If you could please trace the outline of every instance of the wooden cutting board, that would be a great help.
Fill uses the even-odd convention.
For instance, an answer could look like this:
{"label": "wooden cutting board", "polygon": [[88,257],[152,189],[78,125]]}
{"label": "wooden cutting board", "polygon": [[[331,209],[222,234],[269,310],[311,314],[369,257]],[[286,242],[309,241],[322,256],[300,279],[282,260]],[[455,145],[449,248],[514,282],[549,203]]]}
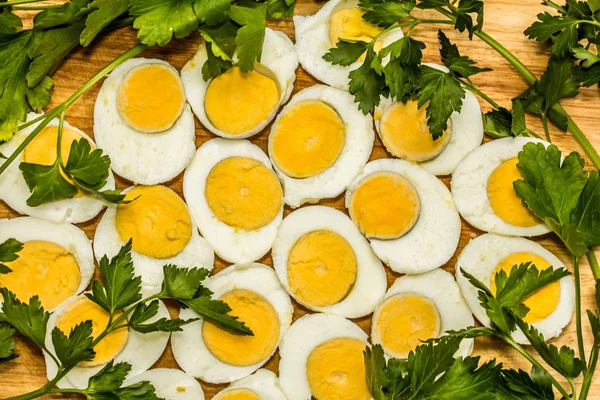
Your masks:
{"label": "wooden cutting board", "polygon": [[[550,51],[547,47],[528,40],[522,33],[535,19],[536,14],[545,9],[537,1],[505,0],[486,0],[485,30],[512,51],[538,76],[543,72]],[[134,29],[126,28],[101,37],[88,49],[79,49],[71,54],[54,74],[55,87],[49,109],[61,103],[95,73],[136,42]],[[456,33],[451,29],[444,27],[452,41],[465,53],[484,66],[493,68],[493,72],[477,75],[474,80],[484,92],[506,107],[510,107],[510,99],[526,89],[526,82],[502,57],[477,38],[470,42],[467,36]],[[0,398],[21,394],[38,388],[46,382],[43,358],[40,350],[26,340],[19,337],[17,346],[18,358],[0,367]],[[596,87],[582,89],[579,97],[562,102],[565,107],[596,148],[600,149],[600,88]],[[140,56],[160,58],[167,61],[179,69],[193,56],[200,41],[199,35],[195,34],[186,39],[174,41],[165,47],[155,47],[144,52]],[[484,360],[495,358],[512,368],[531,368],[514,350],[494,339],[476,339],[474,355],[481,355]],[[93,107],[100,84],[86,93],[68,110],[66,118],[69,122],[92,136]],[[424,62],[440,62],[436,35],[437,27],[418,27],[412,35],[428,44],[424,54]],[[586,260],[582,260],[583,309],[592,308],[594,303],[593,279]],[[463,221],[460,245],[454,257],[443,268],[453,273],[457,256],[468,241],[482,233]],[[553,235],[546,235],[537,241],[554,253],[571,269],[572,264],[565,250]],[[583,152],[571,135],[554,130],[552,140],[565,152],[576,151]],[[314,14],[325,2],[314,0],[298,0],[296,15]],[[574,317],[567,330],[554,342],[577,348]],[[318,82],[299,67],[294,93]],[[196,121],[196,147],[215,137]],[[281,30],[294,39],[293,21],[271,22],[270,27]],[[169,347],[154,367],[177,367]],[[250,140],[266,151],[269,126],[264,131]],[[377,137],[371,159],[390,157]],[[208,400],[227,385],[214,385],[202,383]],[[100,216],[89,222],[79,225],[91,239]],[[0,201],[0,218],[12,218],[19,215]],[[335,199],[322,201],[322,204],[344,210],[342,195]],[[588,399],[600,399],[600,378],[596,378]],[[167,185],[182,194],[182,174]],[[368,333],[370,329],[370,318],[362,318],[354,321]],[[264,366],[276,372],[280,358],[277,354]],[[217,257],[214,272],[218,272],[229,264]],[[542,128],[538,119],[530,119],[531,128],[541,133]],[[308,311],[295,303],[295,320]],[[586,323],[584,335],[588,350],[591,342],[590,331]],[[399,275],[386,268],[389,283],[393,282]],[[117,186],[123,188],[129,186],[129,182],[117,177]],[[271,266],[271,258],[268,254],[260,261]],[[31,24],[32,14],[24,13],[27,18],[26,26]],[[482,108],[486,111],[490,108],[482,101]],[[449,176],[442,179],[448,186]],[[291,210],[286,206],[286,215]],[[49,398],[67,398],[54,396]]]}

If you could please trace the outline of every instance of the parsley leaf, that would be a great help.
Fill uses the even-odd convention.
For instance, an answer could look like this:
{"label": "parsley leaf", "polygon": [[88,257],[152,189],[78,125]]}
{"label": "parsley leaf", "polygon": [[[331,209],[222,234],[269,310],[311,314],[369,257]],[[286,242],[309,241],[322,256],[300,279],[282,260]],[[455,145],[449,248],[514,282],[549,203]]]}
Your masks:
{"label": "parsley leaf", "polygon": [[110,162],[108,155],[103,155],[102,149],[95,149],[92,151],[90,143],[87,139],[83,138],[72,142],[67,163],[65,167],[65,172],[80,186],[88,190],[95,191],[99,190],[106,185],[107,180],[109,176]]}
{"label": "parsley leaf", "polygon": [[532,395],[533,399],[548,400],[553,400],[555,399],[549,374],[544,370],[534,366],[529,374],[522,370],[503,370],[503,377],[509,389],[516,394],[520,395],[520,399],[529,400]]}
{"label": "parsley leaf", "polygon": [[211,26],[219,24],[226,20],[228,11],[230,10],[232,0],[198,0],[194,2],[194,10],[199,21],[204,24]]}
{"label": "parsley leaf", "polygon": [[456,45],[451,43],[442,30],[438,30],[438,39],[441,46],[440,53],[444,65],[459,77],[467,78],[473,75],[483,72],[491,71],[491,68],[480,68],[474,65],[477,64],[467,56],[461,56],[459,51]]}
{"label": "parsley leaf", "polygon": [[536,85],[538,90],[542,94],[544,99],[545,113],[555,104],[560,100],[564,98],[575,97],[578,93],[579,84],[572,76],[571,70],[572,64],[570,60],[566,59],[559,59],[552,57],[549,61],[547,68]]}
{"label": "parsley leaf", "polygon": [[409,378],[411,394],[415,397],[420,397],[416,395],[427,390],[429,386],[433,385],[438,375],[448,370],[454,361],[453,355],[458,351],[461,339],[457,338],[448,337],[441,340],[436,344],[429,343],[418,346],[414,352],[409,353],[407,364],[407,371]]}
{"label": "parsley leaf", "polygon": [[367,49],[365,59],[362,65],[349,73],[350,82],[349,85],[349,90],[355,97],[355,101],[359,103],[359,109],[365,114],[371,112],[380,102],[380,94],[385,93],[386,87],[385,79],[380,68],[381,60],[373,49],[372,42]]}
{"label": "parsley leaf", "polygon": [[[469,39],[472,39],[473,33],[482,29],[483,7],[483,0],[460,0],[456,9],[456,17],[455,28],[461,32],[467,30],[469,34]],[[474,26],[472,14],[476,15],[477,24]]]}
{"label": "parsley leaf", "polygon": [[22,171],[24,179],[30,190],[31,194],[27,201],[27,205],[34,207],[50,202],[64,199],[71,198],[77,193],[77,188],[66,180],[63,176],[59,161],[57,160],[51,166],[22,162],[20,163],[19,168]]}
{"label": "parsley leaf", "polygon": [[571,51],[576,59],[582,60],[581,67],[588,68],[597,63],[600,62],[600,57],[590,51],[583,48],[572,48]]}
{"label": "parsley leaf", "polygon": [[214,56],[218,57],[226,61],[231,61],[233,57],[236,47],[236,37],[239,27],[228,19],[226,21],[214,27],[204,27],[200,29],[200,33],[206,41],[207,51],[209,47]]}
{"label": "parsley leaf", "polygon": [[584,243],[588,246],[593,246],[600,245],[600,177],[598,171],[592,171],[589,175],[587,181],[581,194],[577,205],[573,213],[572,219],[577,224],[577,229],[581,232]]}
{"label": "parsley leaf", "polygon": [[97,373],[88,380],[88,388],[83,391],[87,399],[94,400],[161,400],[156,394],[154,386],[150,382],[146,381],[139,382],[123,388],[122,386],[131,368],[130,364],[123,362],[115,364],[111,361]]}
{"label": "parsley leaf", "polygon": [[128,325],[133,329],[139,332],[146,333],[158,331],[166,332],[181,331],[182,326],[198,320],[199,319],[193,319],[183,320],[178,318],[174,319],[166,318],[161,318],[148,324],[147,322],[158,313],[158,300],[154,300],[147,304],[139,303],[135,306],[134,310],[128,320]]}
{"label": "parsley leaf", "polygon": [[222,329],[234,333],[244,335],[252,335],[252,331],[235,317],[228,314],[232,309],[227,304],[222,301],[213,299],[207,296],[200,296],[187,300],[180,300],[181,303],[190,308],[200,315],[203,319],[215,324]]}
{"label": "parsley leaf", "polygon": [[365,348],[364,353],[365,366],[369,391],[375,400],[382,400],[386,399],[386,395],[384,392],[390,382],[386,373],[386,361],[384,357],[384,353],[381,345],[373,345],[375,346]]}
{"label": "parsley leaf", "polygon": [[89,9],[91,12],[88,16],[85,22],[85,28],[80,35],[79,41],[82,46],[87,47],[100,32],[108,25],[119,17],[127,12],[129,5],[129,0],[94,0],[89,5]]}
{"label": "parsley leaf", "polygon": [[407,101],[417,91],[420,72],[420,65],[422,57],[422,51],[425,47],[425,43],[413,39],[409,36],[405,36],[383,49],[380,55],[385,57],[389,52],[390,57],[388,63],[384,66],[385,81],[389,88],[390,95],[403,101]]}
{"label": "parsley leaf", "polygon": [[19,257],[17,253],[21,251],[23,247],[22,243],[13,238],[9,238],[0,244],[0,274],[5,274],[11,272],[11,269],[3,263],[6,263],[14,261]]}
{"label": "parsley leaf", "polygon": [[96,303],[112,314],[116,311],[127,307],[141,299],[141,278],[134,275],[133,264],[131,256],[131,239],[129,242],[122,247],[117,255],[110,260],[105,255],[99,262],[99,269],[103,278],[104,286],[96,279],[92,285],[92,293],[85,294],[90,300]]}
{"label": "parsley leaf", "polygon": [[242,26],[237,32],[236,39],[238,61],[241,72],[247,72],[253,69],[255,61],[259,62],[261,58],[265,34],[266,20],[266,12],[267,8],[265,4],[260,4],[254,3],[255,5],[251,6],[252,3],[244,2],[245,6],[236,5],[231,7],[229,15],[234,22]]}
{"label": "parsley leaf", "polygon": [[28,303],[24,303],[17,299],[14,293],[5,288],[0,288],[0,295],[3,300],[2,309],[0,312],[0,322],[5,322],[11,325],[24,336],[30,339],[39,347],[45,349],[45,343],[44,345],[47,324],[50,314],[44,310],[37,296],[32,296]]}
{"label": "parsley leaf", "polygon": [[578,46],[578,19],[570,16],[562,15],[553,15],[547,12],[538,14],[538,20],[525,30],[525,35],[539,42],[544,42],[551,39],[553,41],[552,50],[552,54],[559,57],[564,57],[569,53],[570,49]]}
{"label": "parsley leaf", "polygon": [[138,37],[141,42],[149,46],[153,46],[157,44],[164,47],[173,37],[180,38],[186,37],[199,27],[199,22],[193,7],[194,0],[129,0],[129,11],[130,15],[136,17],[133,23],[133,27],[138,30]]}
{"label": "parsley leaf", "polygon": [[361,41],[351,41],[342,39],[337,43],[336,47],[330,49],[323,57],[323,59],[335,65],[349,66],[358,60],[368,47],[369,43]]}
{"label": "parsley leaf", "polygon": [[597,63],[588,68],[579,67],[575,67],[573,70],[574,75],[576,78],[583,86],[590,87],[599,83],[600,81],[600,63]]}
{"label": "parsley leaf", "polygon": [[174,265],[166,265],[163,267],[164,275],[164,279],[159,297],[166,297],[174,299],[185,300],[194,298],[202,287],[202,281],[208,277],[209,271],[203,268],[179,268]]}
{"label": "parsley leaf", "polygon": [[70,367],[82,361],[89,361],[93,359],[95,355],[92,345],[93,340],[92,336],[92,320],[87,320],[75,326],[70,332],[68,338],[59,328],[55,327],[51,332],[52,342],[54,346],[56,355],[64,367]]}
{"label": "parsley leaf", "polygon": [[70,0],[62,5],[60,8],[53,8],[47,9],[37,14],[34,19],[34,27],[39,30],[52,28],[63,25],[73,24],[80,21],[86,17],[90,10],[87,8],[89,0]]}
{"label": "parsley leaf", "polygon": [[360,7],[368,9],[362,17],[367,21],[375,25],[377,25],[383,28],[387,28],[398,22],[399,19],[409,17],[412,10],[416,5],[414,1],[404,1],[400,2],[392,1],[385,1],[373,3],[373,2],[362,0],[359,4]]}
{"label": "parsley leaf", "polygon": [[17,357],[14,352],[16,341],[15,343],[14,335],[15,331],[10,325],[0,322],[0,364],[4,363]]}
{"label": "parsley leaf", "polygon": [[513,119],[511,110],[501,107],[501,108],[489,111],[483,115],[483,122],[484,132],[488,135],[494,138],[510,137],[514,136],[511,129]]}
{"label": "parsley leaf", "polygon": [[460,111],[465,94],[465,90],[454,76],[449,72],[444,72],[422,64],[421,69],[421,75],[419,82],[421,89],[418,95],[419,102],[418,103],[419,108],[427,105],[426,115],[428,119],[427,123],[434,140],[442,136],[443,132],[447,129],[447,124],[448,120],[454,111]]}
{"label": "parsley leaf", "polygon": [[203,65],[202,70],[202,76],[205,81],[218,76],[222,74],[226,71],[232,66],[232,62],[221,58],[216,56],[213,51],[213,43],[206,43],[207,55],[207,59]]}

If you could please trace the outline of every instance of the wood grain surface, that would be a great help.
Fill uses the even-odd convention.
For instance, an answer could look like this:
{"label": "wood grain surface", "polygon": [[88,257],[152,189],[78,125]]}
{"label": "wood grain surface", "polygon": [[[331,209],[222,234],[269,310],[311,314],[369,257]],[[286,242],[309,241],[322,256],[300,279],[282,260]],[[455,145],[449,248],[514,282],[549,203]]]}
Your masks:
{"label": "wood grain surface", "polygon": [[[547,47],[526,39],[522,33],[535,19],[536,14],[545,8],[536,0],[486,0],[484,30],[501,42],[518,57],[538,76],[544,71],[549,51]],[[61,103],[95,73],[136,42],[135,32],[129,27],[101,37],[87,49],[78,49],[70,55],[52,77],[56,84],[49,109]],[[498,54],[477,38],[470,42],[467,36],[444,27],[449,36],[462,51],[484,66],[493,68],[493,72],[477,75],[474,80],[482,90],[504,106],[510,107],[510,99],[526,88],[525,80]],[[40,350],[19,336],[17,347],[19,358],[0,367],[0,398],[12,396],[34,390],[46,383],[44,361]],[[600,98],[599,87],[583,88],[578,98],[563,101],[565,107],[596,148],[600,148]],[[142,57],[156,57],[167,61],[179,69],[193,56],[201,40],[197,33],[186,39],[174,41],[165,47],[154,47],[142,53]],[[483,338],[476,340],[474,354],[486,359],[495,358],[513,368],[531,368],[518,354],[496,340]],[[66,120],[93,137],[93,107],[100,84],[82,96],[67,112]],[[418,27],[412,35],[427,43],[423,61],[440,62],[436,37],[437,27]],[[593,308],[593,279],[586,260],[582,260],[583,309]],[[549,234],[537,240],[572,269],[572,264],[566,252],[555,237]],[[460,245],[453,258],[443,268],[453,273],[457,255],[468,241],[482,233],[463,221]],[[575,151],[583,152],[571,135],[554,130],[552,139],[564,152]],[[314,0],[298,0],[296,15],[314,14],[325,2]],[[555,342],[576,348],[575,317],[567,329]],[[295,88],[295,92],[318,82],[299,67]],[[294,23],[290,20],[270,23],[271,28],[282,30],[294,40]],[[215,137],[196,121],[196,147]],[[155,366],[178,368],[168,347],[165,353]],[[250,140],[265,150],[270,126]],[[377,137],[371,159],[390,157]],[[212,385],[201,382],[208,400],[227,385]],[[0,201],[0,218],[12,218],[19,215]],[[101,216],[80,226],[91,237]],[[588,399],[600,399],[600,378],[596,378]],[[344,210],[342,196],[320,203]],[[182,194],[182,174],[167,185]],[[354,321],[368,333],[370,329],[370,318],[366,317]],[[276,372],[280,358],[277,354],[264,366]],[[308,312],[295,302],[294,320]],[[229,265],[217,257],[213,274]],[[538,119],[530,119],[531,128],[539,132],[543,130]],[[590,331],[586,323],[584,335],[588,350],[591,342]],[[399,275],[386,268],[389,283],[393,282]],[[131,184],[117,177],[117,186],[123,188]],[[270,254],[259,261],[272,266]],[[31,25],[31,14],[23,13],[29,20],[25,23]],[[172,315],[177,315],[177,310],[171,306]],[[487,104],[482,102],[482,109],[488,110]],[[448,186],[449,176],[442,179]],[[67,398],[58,396],[48,396],[48,398]],[[292,211],[286,206],[286,214]]]}

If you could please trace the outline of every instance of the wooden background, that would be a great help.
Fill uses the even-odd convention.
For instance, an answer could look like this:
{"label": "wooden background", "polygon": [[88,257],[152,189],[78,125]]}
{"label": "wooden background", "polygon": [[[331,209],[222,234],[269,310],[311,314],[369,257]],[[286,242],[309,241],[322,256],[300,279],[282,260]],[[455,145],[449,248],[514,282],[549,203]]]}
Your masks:
{"label": "wooden background", "polygon": [[[549,51],[547,47],[528,40],[522,33],[544,8],[537,0],[486,0],[484,30],[500,41],[527,65],[538,76],[544,71]],[[102,67],[136,43],[135,31],[126,28],[100,38],[87,49],[80,49],[71,54],[52,77],[56,84],[49,109],[61,103]],[[451,39],[467,54],[484,66],[493,68],[493,72],[477,75],[474,80],[484,92],[506,107],[510,107],[510,99],[526,89],[526,82],[506,61],[479,39],[468,40],[468,36],[455,33],[453,29],[443,26]],[[18,338],[17,351],[20,358],[3,365],[0,370],[0,398],[22,394],[42,386],[46,381],[42,354],[36,347],[22,338]],[[597,86],[583,89],[577,98],[564,101],[564,106],[595,146],[600,150],[600,90]],[[190,38],[174,41],[164,48],[155,47],[144,52],[140,56],[164,59],[179,69],[193,56],[200,41],[199,34],[194,34]],[[511,368],[531,368],[518,354],[496,340],[483,338],[476,341],[474,355],[481,355],[483,359],[496,358]],[[93,136],[93,107],[100,84],[82,96],[67,112],[67,121]],[[428,44],[423,61],[440,62],[436,37],[437,27],[418,27],[412,35]],[[592,308],[594,303],[592,276],[587,265],[587,261],[583,260],[582,271],[583,295],[583,309]],[[463,221],[460,245],[455,255],[444,268],[453,272],[456,257],[467,242],[481,233]],[[571,268],[572,264],[566,252],[553,235],[547,235],[538,241],[558,256]],[[553,141],[565,152],[582,151],[571,135],[553,130]],[[325,2],[314,0],[298,0],[296,15],[314,14]],[[575,318],[560,338],[553,341],[557,344],[566,344],[576,349]],[[295,90],[299,91],[318,82],[299,67]],[[271,22],[270,27],[286,32],[294,41],[293,21]],[[177,367],[169,347],[154,367]],[[200,145],[214,136],[196,122],[196,146]],[[266,152],[268,128],[250,140]],[[202,383],[208,400],[227,385],[213,385]],[[389,156],[377,138],[371,158],[375,159]],[[91,239],[100,216],[80,226]],[[11,218],[19,215],[0,201],[0,218]],[[344,210],[342,196],[320,203]],[[182,174],[167,185],[182,194]],[[589,399],[600,399],[600,377],[590,392]],[[264,366],[276,372],[279,360],[277,354]],[[355,321],[368,333],[371,320],[367,317]],[[306,309],[295,303],[295,319],[306,313]],[[591,338],[589,328],[586,323],[584,335],[589,352]],[[530,121],[532,129],[541,132],[542,128],[537,118]],[[217,258],[214,272],[220,271],[228,264]],[[399,276],[386,267],[389,283]],[[126,187],[130,184],[122,179],[117,179],[118,187]],[[272,265],[268,254],[261,262]],[[449,185],[449,177],[444,177],[444,182]],[[483,109],[488,110],[488,105],[482,102]],[[29,18],[32,14],[22,13]],[[26,27],[32,23],[28,19]],[[286,214],[291,211],[286,206]],[[55,396],[47,398],[65,398]],[[174,315],[178,312],[172,309]]]}

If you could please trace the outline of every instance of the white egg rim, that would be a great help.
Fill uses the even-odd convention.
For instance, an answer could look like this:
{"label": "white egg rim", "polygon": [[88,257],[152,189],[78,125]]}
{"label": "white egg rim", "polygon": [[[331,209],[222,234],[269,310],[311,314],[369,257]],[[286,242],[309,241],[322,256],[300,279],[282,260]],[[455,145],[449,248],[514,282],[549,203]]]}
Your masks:
{"label": "white egg rim", "polygon": [[[487,233],[469,241],[459,256],[456,265],[456,280],[464,298],[476,319],[486,326],[490,326],[490,320],[478,299],[478,291],[467,279],[462,273],[461,268],[474,276],[487,286],[493,271],[501,260],[507,256],[516,252],[528,252],[536,254],[544,258],[555,268],[566,268],[564,264],[552,253],[539,244],[528,239]],[[574,289],[574,282],[571,276],[560,279],[560,298],[556,309],[545,319],[536,323],[532,324],[547,340],[559,336],[572,319],[575,298]],[[513,333],[513,337],[519,344],[530,344],[519,328]],[[491,261],[484,262],[481,258],[482,253]],[[469,263],[467,259],[477,259],[476,264]],[[510,250],[503,247],[510,246]],[[497,248],[502,245],[502,249]]]}
{"label": "white egg rim", "polygon": [[[331,14],[338,9],[345,8],[350,8],[354,5],[358,5],[358,0],[330,0],[314,14],[309,16],[293,16],[294,21],[296,42],[295,48],[300,64],[311,76],[328,85],[337,89],[348,90],[349,80],[348,74],[362,65],[362,62],[356,62],[348,66],[334,65],[323,59],[324,55],[335,45],[331,43],[328,30]],[[394,28],[380,37],[384,48],[404,36],[402,28]],[[353,3],[349,7],[341,3]],[[326,48],[321,45],[327,44]]]}
{"label": "white egg rim", "polygon": [[164,381],[168,379],[170,384],[185,387],[185,391],[177,393],[176,397],[164,397],[164,400],[186,399],[193,400],[204,400],[205,396],[201,385],[197,380],[179,369],[173,368],[155,368],[146,371],[136,376],[126,380],[123,386],[127,386],[144,381],[148,381],[155,387],[157,397],[162,397]]}
{"label": "white egg rim", "polygon": [[[21,214],[61,223],[82,223],[90,220],[97,216],[108,203],[98,197],[91,195],[59,200],[33,207],[27,205],[26,201],[31,193],[18,166],[23,160],[23,153],[20,153],[14,161],[0,177],[0,198],[12,209]],[[41,122],[41,121],[19,131],[8,141],[0,145],[0,152],[7,155],[12,153]],[[76,132],[89,141],[95,148],[99,147],[85,132],[65,121],[63,126]],[[107,181],[102,190],[115,189],[115,179],[110,169]],[[28,113],[27,118],[28,123],[44,114]],[[59,120],[55,117],[47,126],[59,126]],[[6,161],[0,159],[0,165]]]}
{"label": "white egg rim", "polygon": [[[172,333],[171,345],[174,357],[180,368],[190,375],[210,383],[228,383],[250,375],[266,363],[277,350],[282,338],[291,324],[294,310],[290,298],[281,285],[273,269],[263,264],[257,263],[248,263],[246,264],[236,264],[228,267],[204,281],[204,286],[213,292],[213,298],[217,298],[234,289],[246,289],[254,292],[264,297],[273,307],[277,313],[280,325],[279,338],[277,344],[269,356],[257,363],[249,366],[237,366],[226,363],[216,358],[205,345],[202,336],[203,320],[196,321],[182,327],[182,331]],[[198,314],[189,308],[180,310],[180,319],[197,318]],[[193,355],[193,359],[189,359],[189,355]],[[266,286],[269,280],[271,285]]]}
{"label": "white egg rim", "polygon": [[[385,270],[381,262],[372,251],[369,244],[346,214],[331,207],[316,205],[301,208],[289,214],[282,222],[272,250],[273,265],[279,279],[286,292],[302,305],[310,310],[332,314],[347,318],[358,318],[371,314],[383,298],[387,285],[387,280]],[[303,235],[316,230],[330,230],[340,235],[348,242],[354,251],[357,261],[357,273],[355,282],[349,292],[343,300],[331,306],[320,307],[309,304],[300,299],[290,290],[287,267],[290,252],[296,243]]]}
{"label": "white egg rim", "polygon": [[[349,210],[354,192],[363,179],[376,172],[392,172],[403,176],[411,182],[419,195],[421,207],[419,218],[412,229],[403,236],[396,239],[387,240],[377,239],[369,239],[371,247],[376,255],[395,272],[406,274],[415,274],[430,271],[447,263],[457,250],[461,233],[461,222],[450,192],[446,185],[434,175],[421,167],[400,159],[392,159],[386,158],[372,161],[367,164],[362,172],[349,187],[345,195],[345,208]],[[420,239],[433,235],[436,237],[429,243],[435,243],[435,251],[427,247],[427,243],[422,243]],[[440,223],[440,213],[447,215],[448,223]],[[429,257],[424,259],[423,254],[434,255],[435,259]],[[445,243],[445,248],[441,249],[441,243]]]}
{"label": "white egg rim", "polygon": [[302,400],[309,399],[312,395],[306,372],[306,366],[309,355],[316,347],[329,340],[337,338],[355,338],[365,342],[365,347],[369,345],[368,336],[360,327],[348,319],[336,315],[319,313],[317,314],[308,314],[295,321],[286,334],[280,344],[279,380],[283,391],[290,400]]}
{"label": "white egg rim", "polygon": [[[94,135],[98,145],[111,159],[111,169],[118,175],[136,184],[154,185],[170,181],[180,174],[190,162],[195,152],[195,123],[189,104],[185,103],[182,113],[172,127],[159,133],[146,133],[138,131],[128,126],[120,117],[117,106],[117,91],[124,76],[133,68],[146,64],[158,64],[166,66],[174,70],[181,80],[179,72],[170,64],[164,60],[140,57],[127,60],[112,71],[106,78],[96,98],[94,109]],[[120,141],[114,141],[112,134],[117,123],[122,125],[118,127],[120,139],[135,142],[135,159],[133,160],[130,153],[124,152],[122,148],[124,144]],[[168,157],[161,155],[160,159],[152,160],[147,157],[153,147],[160,148],[172,148],[178,150],[176,156]]]}
{"label": "white egg rim", "polygon": [[[531,227],[520,227],[507,223],[494,213],[487,195],[487,184],[492,173],[501,163],[509,159],[516,157],[526,143],[541,143],[548,147],[549,143],[539,139],[527,137],[516,137],[514,138],[503,138],[488,142],[470,152],[457,166],[451,180],[451,189],[455,204],[461,216],[472,226],[486,232],[515,236],[521,236],[532,237],[546,234],[551,231],[543,222]],[[474,204],[483,208],[475,213],[473,209]]]}
{"label": "white egg rim", "polygon": [[[80,273],[80,282],[77,290],[74,295],[64,301],[49,311],[57,310],[71,299],[78,296],[87,288],[93,276],[95,269],[93,251],[91,242],[83,231],[76,226],[68,223],[58,223],[37,218],[24,216],[10,219],[0,219],[0,244],[11,237],[23,243],[32,240],[42,240],[54,243],[63,247],[76,259]],[[75,249],[72,248],[72,238],[75,238]],[[29,298],[20,300],[28,302]],[[0,298],[0,311],[2,302]]]}
{"label": "white egg rim", "polygon": [[[288,36],[281,32],[270,28],[266,28],[262,54],[259,62],[270,71],[276,79],[280,93],[280,98],[278,103],[264,120],[251,129],[239,134],[231,134],[220,130],[212,124],[205,111],[205,96],[212,79],[205,82],[197,70],[203,66],[208,57],[204,40],[200,45],[197,52],[182,68],[181,75],[188,100],[196,117],[204,127],[217,136],[230,139],[245,139],[260,133],[275,117],[279,109],[290,97],[296,78],[296,69],[298,65],[297,55],[294,50],[294,46]],[[292,64],[286,67],[285,62],[280,61],[286,57],[293,57]],[[277,74],[275,66],[284,65],[287,71]],[[282,56],[272,57],[273,52],[283,52]]]}
{"label": "white egg rim", "polygon": [[[417,164],[437,176],[451,175],[454,171],[459,163],[468,153],[481,145],[484,133],[483,127],[483,123],[480,104],[475,95],[467,89],[463,100],[462,107],[460,112],[453,112],[450,118],[452,123],[452,133],[449,142],[439,155],[432,159]],[[396,101],[385,97],[381,97],[381,101],[374,111],[374,115],[380,115],[380,118],[374,118],[375,125],[378,135],[387,151],[392,157],[398,158],[389,149],[381,133],[381,118]],[[422,64],[441,71],[448,72],[448,69],[442,65],[431,63],[424,63]],[[470,120],[473,115],[477,115],[478,119],[475,121]]]}
{"label": "white egg rim", "polygon": [[261,399],[266,400],[287,400],[287,399],[279,383],[279,379],[272,371],[265,369],[258,369],[256,372],[246,377],[232,383],[226,388],[218,392],[213,398],[213,400],[217,400],[223,395],[234,390],[244,389],[248,389],[259,395]]}
{"label": "white egg rim", "polygon": [[[198,229],[183,198],[169,187],[164,186],[179,197],[190,214],[192,232],[190,240],[181,252],[174,256],[167,258],[153,258],[137,252],[132,248],[130,253],[132,258],[135,273],[142,278],[142,291],[144,296],[156,294],[160,291],[164,279],[163,266],[169,264],[176,265],[180,268],[204,268],[210,271],[214,268],[214,251],[208,241],[200,236]],[[94,258],[99,262],[104,255],[110,258],[114,257],[126,243],[121,238],[116,228],[116,215],[118,206],[112,204],[106,210],[96,228],[93,242]],[[159,269],[162,277],[160,283],[152,284],[144,274],[138,274],[141,270],[151,269],[151,274],[158,272],[153,270]],[[199,256],[200,252],[210,254],[204,261]],[[123,190],[124,195],[136,186],[131,186]],[[194,257],[194,262],[190,261]]]}
{"label": "white egg rim", "polygon": [[[227,158],[237,156],[251,158],[262,163],[277,176],[271,165],[269,158],[259,147],[246,140],[231,140],[220,138],[215,138],[204,143],[197,151],[192,161],[185,172],[183,180],[183,194],[191,214],[202,235],[211,245],[218,256],[224,260],[233,263],[246,263],[258,260],[268,253],[271,248],[279,226],[283,218],[284,201],[276,217],[266,225],[256,230],[248,231],[232,227],[217,219],[208,205],[205,196],[206,179],[214,166],[221,161]],[[244,235],[243,243],[240,243],[240,235]],[[266,235],[266,240],[261,240]]]}
{"label": "white egg rim", "polygon": [[[170,336],[170,332],[153,332],[144,334],[128,328],[128,340],[121,352],[112,360],[116,363],[123,362],[129,363],[132,367],[126,378],[132,378],[146,371],[156,363],[165,351]],[[90,378],[107,365],[103,364],[92,367],[81,367],[77,365],[55,385],[62,389],[70,388],[85,389]],[[66,301],[50,315],[47,326],[45,344],[48,350],[54,354],[55,349],[52,340],[51,333],[55,326],[57,320],[66,310],[69,305],[85,296],[85,292]],[[46,375],[49,381],[56,376],[57,367],[52,358],[44,351],[44,358],[46,369]],[[159,299],[158,313],[147,322],[153,322],[161,318],[171,319],[166,305]],[[150,357],[138,357],[139,351],[142,347],[144,355]],[[159,343],[149,343],[150,341]]]}
{"label": "white egg rim", "polygon": [[[342,90],[323,85],[315,85],[304,89],[293,96],[287,105],[281,110],[272,126],[268,141],[268,151],[273,167],[283,184],[285,203],[292,207],[296,208],[305,203],[316,202],[325,198],[333,198],[343,193],[353,180],[367,163],[372,151],[374,139],[373,122],[371,114],[365,115],[360,111],[351,94]],[[281,118],[292,107],[298,103],[307,100],[316,100],[321,101],[333,108],[342,120],[346,129],[344,147],[333,165],[318,174],[304,178],[294,178],[287,175],[278,167],[273,154],[271,134],[278,125]]]}
{"label": "white egg rim", "polygon": [[[431,271],[415,275],[405,275],[396,279],[386,293],[384,298],[375,311],[371,323],[371,343],[380,344],[388,357],[394,357],[381,342],[376,325],[378,313],[383,305],[389,298],[402,293],[416,293],[422,295],[435,304],[440,317],[440,336],[451,330],[460,330],[474,325],[474,319],[470,309],[463,298],[453,274],[441,269],[436,269]],[[454,357],[466,357],[472,353],[474,345],[474,339],[463,339]],[[461,314],[457,319],[457,313]]]}

